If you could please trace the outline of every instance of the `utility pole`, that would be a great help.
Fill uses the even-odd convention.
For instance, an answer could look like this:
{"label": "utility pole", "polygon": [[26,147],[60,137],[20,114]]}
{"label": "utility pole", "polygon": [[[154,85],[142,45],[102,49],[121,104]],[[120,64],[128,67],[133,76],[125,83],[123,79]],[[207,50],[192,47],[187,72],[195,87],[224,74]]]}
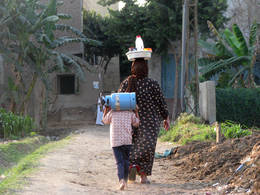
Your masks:
{"label": "utility pole", "polygon": [[181,68],[181,112],[185,111],[184,110],[184,89],[185,75],[186,57],[186,50],[187,43],[186,45],[187,34],[187,30],[188,22],[187,22],[189,18],[189,0],[184,0],[183,9],[182,27],[182,51]]}
{"label": "utility pole", "polygon": [[195,109],[196,115],[199,115],[199,84],[199,80],[198,63],[198,31],[198,0],[195,0],[194,15],[194,46],[195,64],[195,82],[196,90],[195,105]]}

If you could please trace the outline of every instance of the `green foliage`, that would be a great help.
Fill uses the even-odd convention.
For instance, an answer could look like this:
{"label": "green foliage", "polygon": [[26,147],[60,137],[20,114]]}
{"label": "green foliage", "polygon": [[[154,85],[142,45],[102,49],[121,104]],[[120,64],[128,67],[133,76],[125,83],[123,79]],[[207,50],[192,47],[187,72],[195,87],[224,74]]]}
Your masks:
{"label": "green foliage", "polygon": [[228,120],[233,121],[242,125],[245,125],[249,127],[255,126],[260,127],[260,89],[257,88],[255,89],[240,88],[236,89],[229,88],[227,89],[216,89],[216,107],[217,121],[222,122],[224,122]]}
{"label": "green foliage", "polygon": [[[119,44],[126,49],[134,45],[135,35],[142,35],[146,47],[150,47],[158,53],[163,53],[167,52],[169,44],[181,39],[182,23],[182,0],[177,0],[173,1],[167,0],[147,0],[146,6],[138,6],[135,0],[123,0],[126,4],[124,8],[120,11],[114,11],[110,10],[111,20],[110,29],[110,33],[114,34],[118,39]],[[198,10],[200,14],[198,19],[200,31],[202,35],[208,34],[207,25],[207,20],[212,19],[217,27],[221,28],[228,19],[223,14],[227,7],[227,3],[226,0],[214,0],[210,1],[199,1]],[[99,2],[103,5],[109,5],[119,1],[117,0],[102,0]],[[191,20],[193,16],[191,12]]]}
{"label": "green foliage", "polygon": [[[136,0],[121,0],[125,3],[125,7],[120,11],[110,10],[109,24],[106,35],[114,37],[115,36],[114,42],[120,47],[120,70],[121,80],[125,78],[130,72],[130,67],[131,65],[127,59],[125,54],[129,48],[134,46],[136,35],[141,35],[144,42],[145,47],[154,49],[152,50],[159,54],[163,54],[167,53],[169,45],[181,40],[182,32],[182,14],[183,0],[177,0],[173,1],[167,0],[147,0],[145,6],[139,6]],[[200,35],[206,37],[209,33],[207,27],[207,20],[212,19],[218,28],[222,28],[227,20],[223,13],[227,8],[227,0],[213,0],[211,1],[199,1],[198,9],[199,15],[198,21],[199,25]],[[118,0],[100,0],[99,3],[103,6],[111,5],[120,1]],[[191,12],[190,19],[193,20],[193,12]],[[111,51],[114,46],[112,45]],[[190,28],[193,28],[192,24]]]}
{"label": "green foliage", "polygon": [[175,126],[171,127],[169,131],[165,132],[160,132],[160,139],[163,141],[175,142],[181,144],[185,144],[196,140],[199,141],[214,141],[215,139],[215,133],[214,128],[204,124],[203,123],[200,118],[193,116],[195,115],[190,115],[186,113],[182,113],[176,121]]}
{"label": "green foliage", "polygon": [[7,112],[3,109],[0,109],[0,136],[4,138],[5,139],[15,139],[26,136],[26,135],[30,135],[30,133],[34,130],[35,126],[33,120],[28,116],[22,116],[16,115],[11,112]]}
{"label": "green foliage", "polygon": [[[95,12],[94,11],[90,11],[84,10],[83,13],[83,31],[84,35],[85,35],[91,39],[95,39],[101,41],[103,45],[95,45],[95,46],[87,44],[84,45],[85,59],[91,64],[97,65],[98,64],[104,68],[104,71],[106,71],[109,62],[111,58],[119,54],[121,50],[120,45],[118,45],[116,36],[112,34],[109,34],[109,25],[110,25],[108,17],[103,17]],[[97,57],[99,58],[97,61]]]}
{"label": "green foliage", "polygon": [[249,135],[253,134],[252,133],[252,132],[246,129],[243,129],[241,125],[239,124],[235,124],[234,122],[230,121],[226,121],[225,123],[221,123],[221,130],[225,137],[228,138],[238,138],[243,137]]}
{"label": "green foliage", "polygon": [[[254,63],[256,47],[257,43],[256,39],[257,33],[257,25],[255,22],[251,27],[249,41],[246,41],[245,37],[237,24],[233,24],[231,32],[227,27],[223,32],[219,33],[211,22],[208,22],[209,27],[214,36],[215,36],[216,42],[207,42],[200,40],[199,43],[205,52],[208,56],[199,60],[199,66],[201,66],[200,73],[201,71],[202,75],[208,79],[215,78],[219,79],[221,74],[224,72],[228,72],[229,76],[224,78],[229,78],[229,81],[224,87],[232,86],[237,87],[255,87],[254,78],[256,75],[254,72]],[[223,87],[223,83],[219,84]]]}

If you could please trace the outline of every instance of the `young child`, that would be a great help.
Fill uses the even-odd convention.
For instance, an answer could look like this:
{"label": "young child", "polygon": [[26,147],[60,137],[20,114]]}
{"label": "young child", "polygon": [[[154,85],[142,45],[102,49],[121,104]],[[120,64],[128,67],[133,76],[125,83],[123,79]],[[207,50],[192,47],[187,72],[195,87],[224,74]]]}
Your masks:
{"label": "young child", "polygon": [[124,190],[126,186],[128,178],[129,166],[130,165],[129,160],[129,156],[130,150],[132,143],[132,126],[137,127],[139,126],[139,117],[137,109],[136,108],[135,112],[131,111],[120,111],[110,110],[110,108],[106,106],[104,111],[103,118],[103,123],[106,124],[110,124],[110,143],[113,150],[114,156],[116,161],[119,181],[120,186],[119,187],[120,190]]}

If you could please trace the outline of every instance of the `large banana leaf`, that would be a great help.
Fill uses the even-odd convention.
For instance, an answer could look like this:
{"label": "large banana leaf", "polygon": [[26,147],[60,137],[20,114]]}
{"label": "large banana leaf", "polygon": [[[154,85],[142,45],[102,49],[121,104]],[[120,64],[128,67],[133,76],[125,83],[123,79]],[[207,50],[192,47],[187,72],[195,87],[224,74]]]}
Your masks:
{"label": "large banana leaf", "polygon": [[71,69],[73,69],[75,73],[81,80],[85,80],[85,78],[83,70],[77,62],[70,57],[65,54],[61,54],[61,56],[62,58],[65,63],[66,64],[71,66]]}
{"label": "large banana leaf", "polygon": [[[238,57],[236,56],[228,59],[222,60],[221,60],[214,62],[211,63],[206,66],[203,66],[200,70],[201,74],[206,76],[213,75],[219,73],[219,72],[224,70],[229,69],[232,67],[242,66],[241,65],[246,59],[246,61],[250,59],[248,56],[242,56]],[[199,63],[201,62],[199,61],[198,61]],[[200,67],[200,64],[199,65]]]}
{"label": "large banana leaf", "polygon": [[[257,25],[255,24],[252,25],[250,31],[250,37],[247,46],[247,42],[243,34],[237,24],[233,24],[231,32],[229,29],[224,29],[223,33],[219,33],[211,22],[208,21],[208,24],[211,31],[214,34],[217,41],[215,44],[199,42],[201,46],[205,48],[207,54],[214,54],[219,58],[214,58],[210,55],[208,56],[209,60],[208,61],[203,58],[202,60],[199,60],[200,72],[206,77],[211,77],[229,69],[234,73],[229,73],[232,78],[229,83],[233,83],[236,79],[240,79],[239,83],[243,85],[246,83],[252,86],[250,78],[254,77],[254,57],[256,46],[256,37]],[[213,50],[214,46],[215,46],[216,50]],[[236,67],[236,69],[230,68],[232,67]],[[212,63],[212,59],[215,60]]]}
{"label": "large banana leaf", "polygon": [[233,32],[236,38],[239,45],[240,53],[242,54],[239,56],[247,56],[248,54],[248,48],[247,43],[244,36],[239,27],[237,24],[233,24],[232,28],[233,30]]}
{"label": "large banana leaf", "polygon": [[240,48],[240,44],[233,33],[228,29],[225,29],[224,32],[224,37],[229,46],[231,47],[233,51],[236,55],[237,56],[241,56],[242,54]]}

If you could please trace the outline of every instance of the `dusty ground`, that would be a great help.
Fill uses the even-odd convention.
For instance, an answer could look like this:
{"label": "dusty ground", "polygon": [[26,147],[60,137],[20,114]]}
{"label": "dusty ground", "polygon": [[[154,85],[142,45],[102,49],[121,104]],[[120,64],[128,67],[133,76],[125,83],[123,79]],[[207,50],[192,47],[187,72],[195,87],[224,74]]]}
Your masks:
{"label": "dusty ground", "polygon": [[[118,185],[115,163],[109,143],[109,130],[108,126],[104,127],[92,125],[80,130],[81,132],[72,139],[69,144],[64,147],[54,151],[41,160],[39,170],[28,178],[28,185],[20,192],[17,194],[24,195],[34,195],[38,194],[45,195],[56,195],[99,194],[131,194],[135,195],[139,194],[144,195],[159,194],[157,195],[168,194],[220,194],[215,188],[211,187],[213,183],[207,183],[197,180],[187,180],[187,177],[183,177],[182,169],[177,166],[174,168],[172,160],[166,159],[156,159],[153,168],[153,174],[150,178],[151,182],[150,186],[137,183],[129,184],[127,189],[124,191],[117,191]],[[161,143],[157,143],[157,151],[162,152],[166,149],[173,147],[172,145]]]}
{"label": "dusty ground", "polygon": [[192,178],[194,180],[199,180],[202,182],[212,182],[214,186],[219,189],[220,193],[255,194],[260,194],[260,132],[258,131],[253,133],[253,135],[234,139],[227,140],[220,144],[212,143],[193,142],[187,145],[175,148],[173,154],[167,160],[172,161],[172,165],[168,168],[170,172],[178,167],[182,170],[183,178],[189,180]]}

